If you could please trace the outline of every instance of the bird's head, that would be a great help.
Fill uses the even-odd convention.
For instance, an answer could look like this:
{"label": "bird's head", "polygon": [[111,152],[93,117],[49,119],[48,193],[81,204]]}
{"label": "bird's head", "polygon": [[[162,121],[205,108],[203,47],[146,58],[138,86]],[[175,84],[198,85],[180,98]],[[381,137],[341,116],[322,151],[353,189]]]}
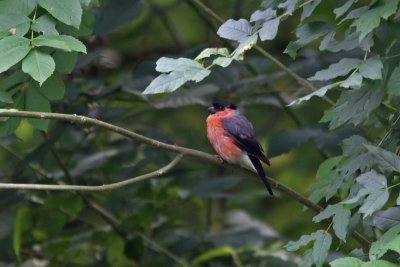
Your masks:
{"label": "bird's head", "polygon": [[213,105],[208,108],[209,113],[212,114],[221,113],[225,113],[228,111],[236,110],[237,108],[234,104],[219,102],[214,102]]}

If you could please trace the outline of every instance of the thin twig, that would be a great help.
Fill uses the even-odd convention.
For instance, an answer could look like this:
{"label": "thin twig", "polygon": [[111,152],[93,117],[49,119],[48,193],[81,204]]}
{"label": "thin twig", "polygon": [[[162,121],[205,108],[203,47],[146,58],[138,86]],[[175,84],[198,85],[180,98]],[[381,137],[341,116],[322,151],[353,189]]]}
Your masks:
{"label": "thin twig", "polygon": [[[200,151],[175,145],[164,143],[111,124],[95,119],[83,116],[55,113],[40,112],[20,111],[14,110],[10,111],[4,110],[0,110],[0,117],[18,117],[27,118],[48,119],[65,121],[78,123],[84,125],[97,126],[125,136],[132,139],[152,146],[158,148],[185,155],[191,156],[206,162],[235,171],[238,171],[257,178],[257,173],[239,166],[223,162],[218,158],[213,155]],[[300,203],[313,210],[319,212],[323,210],[321,206],[304,197],[300,194],[292,189],[268,177],[271,183],[277,190],[294,199]],[[353,231],[353,235],[358,242],[365,248],[369,249],[370,242],[360,234]],[[13,188],[38,189],[32,184],[27,184],[25,188],[22,184],[17,187],[10,187]],[[159,171],[157,171],[152,173],[143,175],[144,176],[152,175],[152,177],[155,177]],[[177,158],[167,166],[163,167],[166,168],[172,164],[175,160],[180,161]],[[104,190],[104,187],[99,186],[99,190]],[[116,184],[126,183],[128,180]],[[54,187],[54,185],[45,185],[47,186]],[[140,176],[135,179],[142,177]]]}
{"label": "thin twig", "polygon": [[[101,207],[101,206],[94,202],[89,200],[85,200],[89,207],[90,207],[104,219],[118,234],[124,238],[126,238],[127,234],[125,230],[120,226],[120,223],[116,217],[111,213]],[[165,255],[181,266],[184,267],[190,267],[190,265],[183,259],[173,253],[145,235],[139,232],[134,232],[135,235],[140,236],[144,242],[148,244],[153,250]]]}
{"label": "thin twig", "polygon": [[62,185],[40,184],[32,184],[0,183],[0,189],[21,189],[44,190],[60,190],[83,191],[100,191],[113,190],[119,188],[142,181],[152,178],[162,176],[170,170],[182,159],[183,155],[179,154],[174,160],[167,165],[160,169],[146,174],[134,177],[129,179],[114,183],[96,186],[70,185]]}

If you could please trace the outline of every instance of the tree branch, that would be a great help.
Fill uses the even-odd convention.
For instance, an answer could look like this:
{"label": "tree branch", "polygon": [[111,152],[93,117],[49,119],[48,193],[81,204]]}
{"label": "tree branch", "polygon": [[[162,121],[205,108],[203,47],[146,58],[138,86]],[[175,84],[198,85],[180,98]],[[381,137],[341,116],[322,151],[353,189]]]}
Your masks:
{"label": "tree branch", "polygon": [[[180,159],[183,155],[187,155],[215,165],[243,173],[254,177],[258,177],[256,173],[252,171],[239,166],[230,164],[222,161],[213,155],[200,151],[184,147],[169,144],[158,141],[117,126],[95,119],[83,116],[57,113],[37,112],[10,110],[4,109],[0,111],[0,117],[16,117],[25,118],[48,119],[79,123],[79,124],[100,127],[122,135],[129,138],[152,146],[158,148],[181,154],[176,157],[170,164],[157,171],[123,181],[115,184],[122,186],[132,183],[132,179],[135,181],[151,178],[162,174],[160,171],[170,170]],[[323,211],[323,207],[319,206],[292,189],[268,177],[272,185],[280,192],[294,199],[305,206],[317,212]],[[43,185],[26,184],[28,185],[18,184],[11,184],[12,186],[2,188],[13,188],[57,190],[61,185],[44,185],[49,188],[39,188]],[[365,248],[369,248],[371,242],[355,231],[352,236]],[[88,190],[80,188],[84,188],[87,186],[71,186],[69,190]],[[90,190],[88,191],[105,190],[104,186],[95,186],[96,190]],[[114,184],[111,184],[111,189],[116,188]],[[64,187],[68,185],[62,185]]]}
{"label": "tree branch", "polygon": [[142,175],[134,177],[129,179],[114,183],[96,186],[70,185],[62,185],[40,184],[30,184],[0,183],[0,189],[21,189],[44,190],[55,190],[88,191],[102,191],[118,189],[119,188],[145,180],[161,176],[169,171],[182,159],[183,155],[179,154],[175,159],[165,166],[155,171]]}

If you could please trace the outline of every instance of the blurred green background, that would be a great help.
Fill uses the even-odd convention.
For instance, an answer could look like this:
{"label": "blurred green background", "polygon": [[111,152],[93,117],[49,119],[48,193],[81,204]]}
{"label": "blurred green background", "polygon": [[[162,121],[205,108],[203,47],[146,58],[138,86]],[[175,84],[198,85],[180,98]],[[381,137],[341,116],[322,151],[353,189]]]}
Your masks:
{"label": "blurred green background", "polygon": [[[88,54],[79,56],[75,70],[64,78],[66,83],[66,98],[53,104],[53,112],[86,115],[118,125],[149,137],[169,143],[214,153],[206,137],[207,108],[215,99],[237,104],[254,124],[258,139],[271,158],[271,167],[265,166],[268,175],[306,196],[309,185],[314,182],[317,169],[324,158],[340,152],[339,141],[353,133],[352,128],[330,133],[318,122],[328,105],[319,99],[314,99],[305,105],[288,107],[283,105],[306,93],[295,81],[254,50],[248,51],[244,61],[234,63],[226,69],[214,67],[211,75],[199,84],[189,83],[174,93],[162,95],[141,95],[144,89],[156,75],[155,61],[162,56],[194,58],[202,49],[209,47],[226,47],[230,45],[215,34],[220,25],[190,0],[150,0],[146,1],[108,0],[91,10],[95,15],[94,34],[82,39],[88,48]],[[166,176],[108,192],[87,193],[32,191],[0,191],[0,266],[16,263],[15,248],[19,246],[21,266],[37,266],[33,259],[55,266],[180,266],[169,253],[198,266],[235,266],[237,254],[243,266],[297,266],[299,257],[284,251],[281,247],[289,240],[293,240],[320,227],[310,222],[314,213],[306,210],[296,201],[278,193],[275,198],[269,198],[264,187],[258,180],[215,167],[188,157]],[[115,182],[155,170],[173,159],[173,154],[132,141],[104,130],[61,122],[52,121],[48,134],[33,130],[28,121],[23,121],[17,131],[17,136],[2,137],[0,145],[0,170],[2,182],[29,183],[71,183],[93,185]],[[294,30],[299,20],[299,13],[280,24],[277,39],[259,44],[302,77],[311,77],[316,70],[339,57],[335,55],[323,56],[311,45],[299,51],[298,59],[293,60],[283,52],[289,42],[295,39]],[[205,0],[205,4],[225,20],[229,18],[249,18],[262,1],[213,1]],[[325,0],[315,11],[314,18],[333,19],[331,11],[336,1]],[[219,249],[224,246],[230,246],[234,251]],[[213,252],[221,258],[206,253]]]}

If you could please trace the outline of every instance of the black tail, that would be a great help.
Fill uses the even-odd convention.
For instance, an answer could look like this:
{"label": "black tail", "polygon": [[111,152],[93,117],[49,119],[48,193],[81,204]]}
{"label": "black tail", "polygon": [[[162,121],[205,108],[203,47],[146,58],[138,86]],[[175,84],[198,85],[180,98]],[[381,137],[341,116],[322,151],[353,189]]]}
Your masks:
{"label": "black tail", "polygon": [[266,175],[262,166],[261,163],[258,158],[251,155],[248,155],[250,159],[258,174],[262,180],[268,191],[271,196],[273,196],[274,195],[272,191],[271,187],[266,177]]}

